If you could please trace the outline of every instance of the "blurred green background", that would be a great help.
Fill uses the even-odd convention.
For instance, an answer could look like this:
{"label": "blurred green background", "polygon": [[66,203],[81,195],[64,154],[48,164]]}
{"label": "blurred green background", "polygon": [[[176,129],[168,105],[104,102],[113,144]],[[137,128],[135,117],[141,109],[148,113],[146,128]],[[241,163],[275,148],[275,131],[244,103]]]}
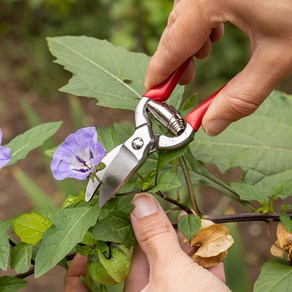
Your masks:
{"label": "blurred green background", "polygon": [[[168,15],[172,8],[172,0],[41,0],[2,0],[0,12],[0,125],[4,134],[3,144],[8,143],[12,138],[39,123],[60,120],[65,122],[53,141],[48,141],[41,150],[50,149],[62,142],[68,134],[85,125],[94,125],[98,127],[104,127],[114,122],[132,121],[132,114],[126,111],[112,110],[96,107],[94,101],[86,98],[76,98],[57,91],[71,76],[55,63],[47,48],[46,38],[63,35],[85,35],[109,40],[114,44],[138,52],[143,52],[150,55],[154,52],[167,21]],[[81,186],[70,181],[57,183],[53,180],[49,170],[49,159],[36,150],[25,160],[0,172],[0,220],[4,220],[37,206],[41,206],[53,202],[58,205],[63,200],[64,196],[76,191]],[[249,57],[249,44],[246,36],[227,22],[223,40],[214,45],[211,55],[204,60],[196,62],[196,77],[191,88],[202,97],[206,97],[224,84],[245,66]],[[239,231],[235,224],[230,227],[238,243],[226,263],[228,280],[234,292],[247,291],[259,272],[260,265],[268,256],[269,241],[264,247],[266,225],[261,223],[242,224]],[[63,283],[64,271],[59,267],[37,280],[29,277],[29,285],[21,291],[63,291]],[[232,171],[224,176],[220,174],[225,181],[238,179],[240,172]],[[291,90],[289,79],[279,87],[285,90]],[[255,248],[249,244],[260,237],[264,237]],[[223,212],[228,207],[228,203],[221,202]],[[219,195],[214,194],[213,207]],[[249,284],[247,280],[246,264],[248,266]],[[213,205],[207,202],[206,210]]]}

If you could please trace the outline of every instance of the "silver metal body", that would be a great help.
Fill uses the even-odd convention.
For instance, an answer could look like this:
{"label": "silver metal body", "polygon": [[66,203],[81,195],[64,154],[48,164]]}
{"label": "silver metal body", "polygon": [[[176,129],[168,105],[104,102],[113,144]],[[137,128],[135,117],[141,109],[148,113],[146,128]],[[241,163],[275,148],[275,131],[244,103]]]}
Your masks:
{"label": "silver metal body", "polygon": [[[146,160],[151,153],[160,149],[177,149],[191,142],[194,136],[194,132],[191,126],[180,117],[176,110],[163,103],[159,103],[145,97],[143,97],[137,106],[135,112],[135,123],[136,129],[133,135],[122,144],[115,148],[106,155],[102,161],[107,166],[101,171],[96,173],[97,178],[90,180],[87,186],[85,197],[86,202],[90,200],[98,186],[100,185],[99,200],[99,207],[101,207],[112,197],[116,194],[119,190]],[[149,117],[149,112],[170,131],[176,136],[170,137],[164,135],[155,135],[152,131],[152,126]]]}

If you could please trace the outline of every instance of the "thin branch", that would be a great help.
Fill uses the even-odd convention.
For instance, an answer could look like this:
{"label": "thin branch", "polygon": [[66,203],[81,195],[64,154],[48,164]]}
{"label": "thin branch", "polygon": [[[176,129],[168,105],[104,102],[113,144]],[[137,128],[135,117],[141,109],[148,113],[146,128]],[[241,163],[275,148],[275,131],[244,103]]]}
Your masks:
{"label": "thin branch", "polygon": [[[277,213],[273,213],[273,214],[269,213],[265,214],[259,213],[244,213],[240,214],[236,214],[218,215],[212,216],[214,215],[206,215],[202,218],[204,219],[213,221],[215,223],[223,223],[240,222],[261,221],[268,223],[280,221],[279,217],[280,218],[281,214]],[[177,229],[177,222],[172,222],[173,227]],[[286,213],[291,217],[292,217],[292,213]]]}
{"label": "thin branch", "polygon": [[[240,214],[236,214],[216,215],[208,215],[204,216],[204,219],[210,220],[216,223],[238,222],[259,221],[263,221],[267,223],[269,223],[275,221],[280,221],[280,219],[281,213],[264,213],[266,214],[260,213],[242,213]],[[290,213],[286,213],[291,217],[292,217],[292,212],[288,212]]]}
{"label": "thin branch", "polygon": [[27,272],[19,274],[18,273],[15,277],[23,279],[33,274],[34,274],[34,266],[30,268]]}
{"label": "thin branch", "polygon": [[[34,274],[35,269],[34,264],[27,272],[19,274],[18,273],[15,277],[23,279],[33,274]],[[70,253],[66,256],[66,260],[69,261],[73,259],[76,254],[76,252],[72,253]]]}
{"label": "thin branch", "polygon": [[165,200],[175,205],[180,208],[180,209],[185,211],[185,212],[189,214],[193,214],[194,213],[190,208],[174,199],[165,195],[161,192],[160,191],[156,193],[156,194]]}
{"label": "thin branch", "polygon": [[200,217],[202,214],[198,206],[195,195],[193,191],[193,188],[189,172],[187,167],[186,162],[184,157],[180,157],[179,159],[182,169],[186,183],[188,193],[192,207],[196,214],[198,214]]}

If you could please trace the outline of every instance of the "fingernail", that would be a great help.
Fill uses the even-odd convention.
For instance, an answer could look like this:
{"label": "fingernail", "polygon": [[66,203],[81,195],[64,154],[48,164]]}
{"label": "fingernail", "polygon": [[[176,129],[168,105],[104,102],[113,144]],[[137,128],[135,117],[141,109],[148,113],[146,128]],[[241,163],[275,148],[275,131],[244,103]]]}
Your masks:
{"label": "fingernail", "polygon": [[208,122],[207,125],[204,126],[204,130],[209,136],[213,136],[217,135],[223,131],[225,129],[231,124],[231,122],[224,120],[219,119],[215,119]]}
{"label": "fingernail", "polygon": [[153,214],[157,212],[158,211],[158,207],[156,201],[151,195],[145,194],[138,194],[140,195],[136,195],[133,200],[133,204],[135,205],[134,211],[133,209],[132,213],[136,218],[142,218]]}

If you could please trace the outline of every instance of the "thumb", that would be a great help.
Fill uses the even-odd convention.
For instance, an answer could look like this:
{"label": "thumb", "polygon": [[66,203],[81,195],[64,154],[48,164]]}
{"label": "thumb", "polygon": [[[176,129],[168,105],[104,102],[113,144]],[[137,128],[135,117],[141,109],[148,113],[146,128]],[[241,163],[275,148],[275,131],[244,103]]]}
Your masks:
{"label": "thumb", "polygon": [[206,133],[211,136],[219,134],[233,122],[251,114],[257,109],[270,93],[282,79],[291,73],[291,66],[286,66],[288,64],[280,61],[284,59],[278,56],[278,52],[281,51],[285,55],[283,50],[276,50],[274,46],[273,48],[265,48],[265,50],[256,49],[249,62],[243,70],[231,80],[228,83],[217,96],[210,106],[203,119],[202,125]]}
{"label": "thumb", "polygon": [[176,233],[164,211],[156,199],[149,194],[143,193],[135,196],[133,200],[135,207],[131,214],[131,221],[138,242],[145,254],[148,260],[150,267],[150,271],[155,265],[155,268],[159,268],[160,263],[165,263],[165,259],[170,258],[169,253],[174,255],[182,253]]}

